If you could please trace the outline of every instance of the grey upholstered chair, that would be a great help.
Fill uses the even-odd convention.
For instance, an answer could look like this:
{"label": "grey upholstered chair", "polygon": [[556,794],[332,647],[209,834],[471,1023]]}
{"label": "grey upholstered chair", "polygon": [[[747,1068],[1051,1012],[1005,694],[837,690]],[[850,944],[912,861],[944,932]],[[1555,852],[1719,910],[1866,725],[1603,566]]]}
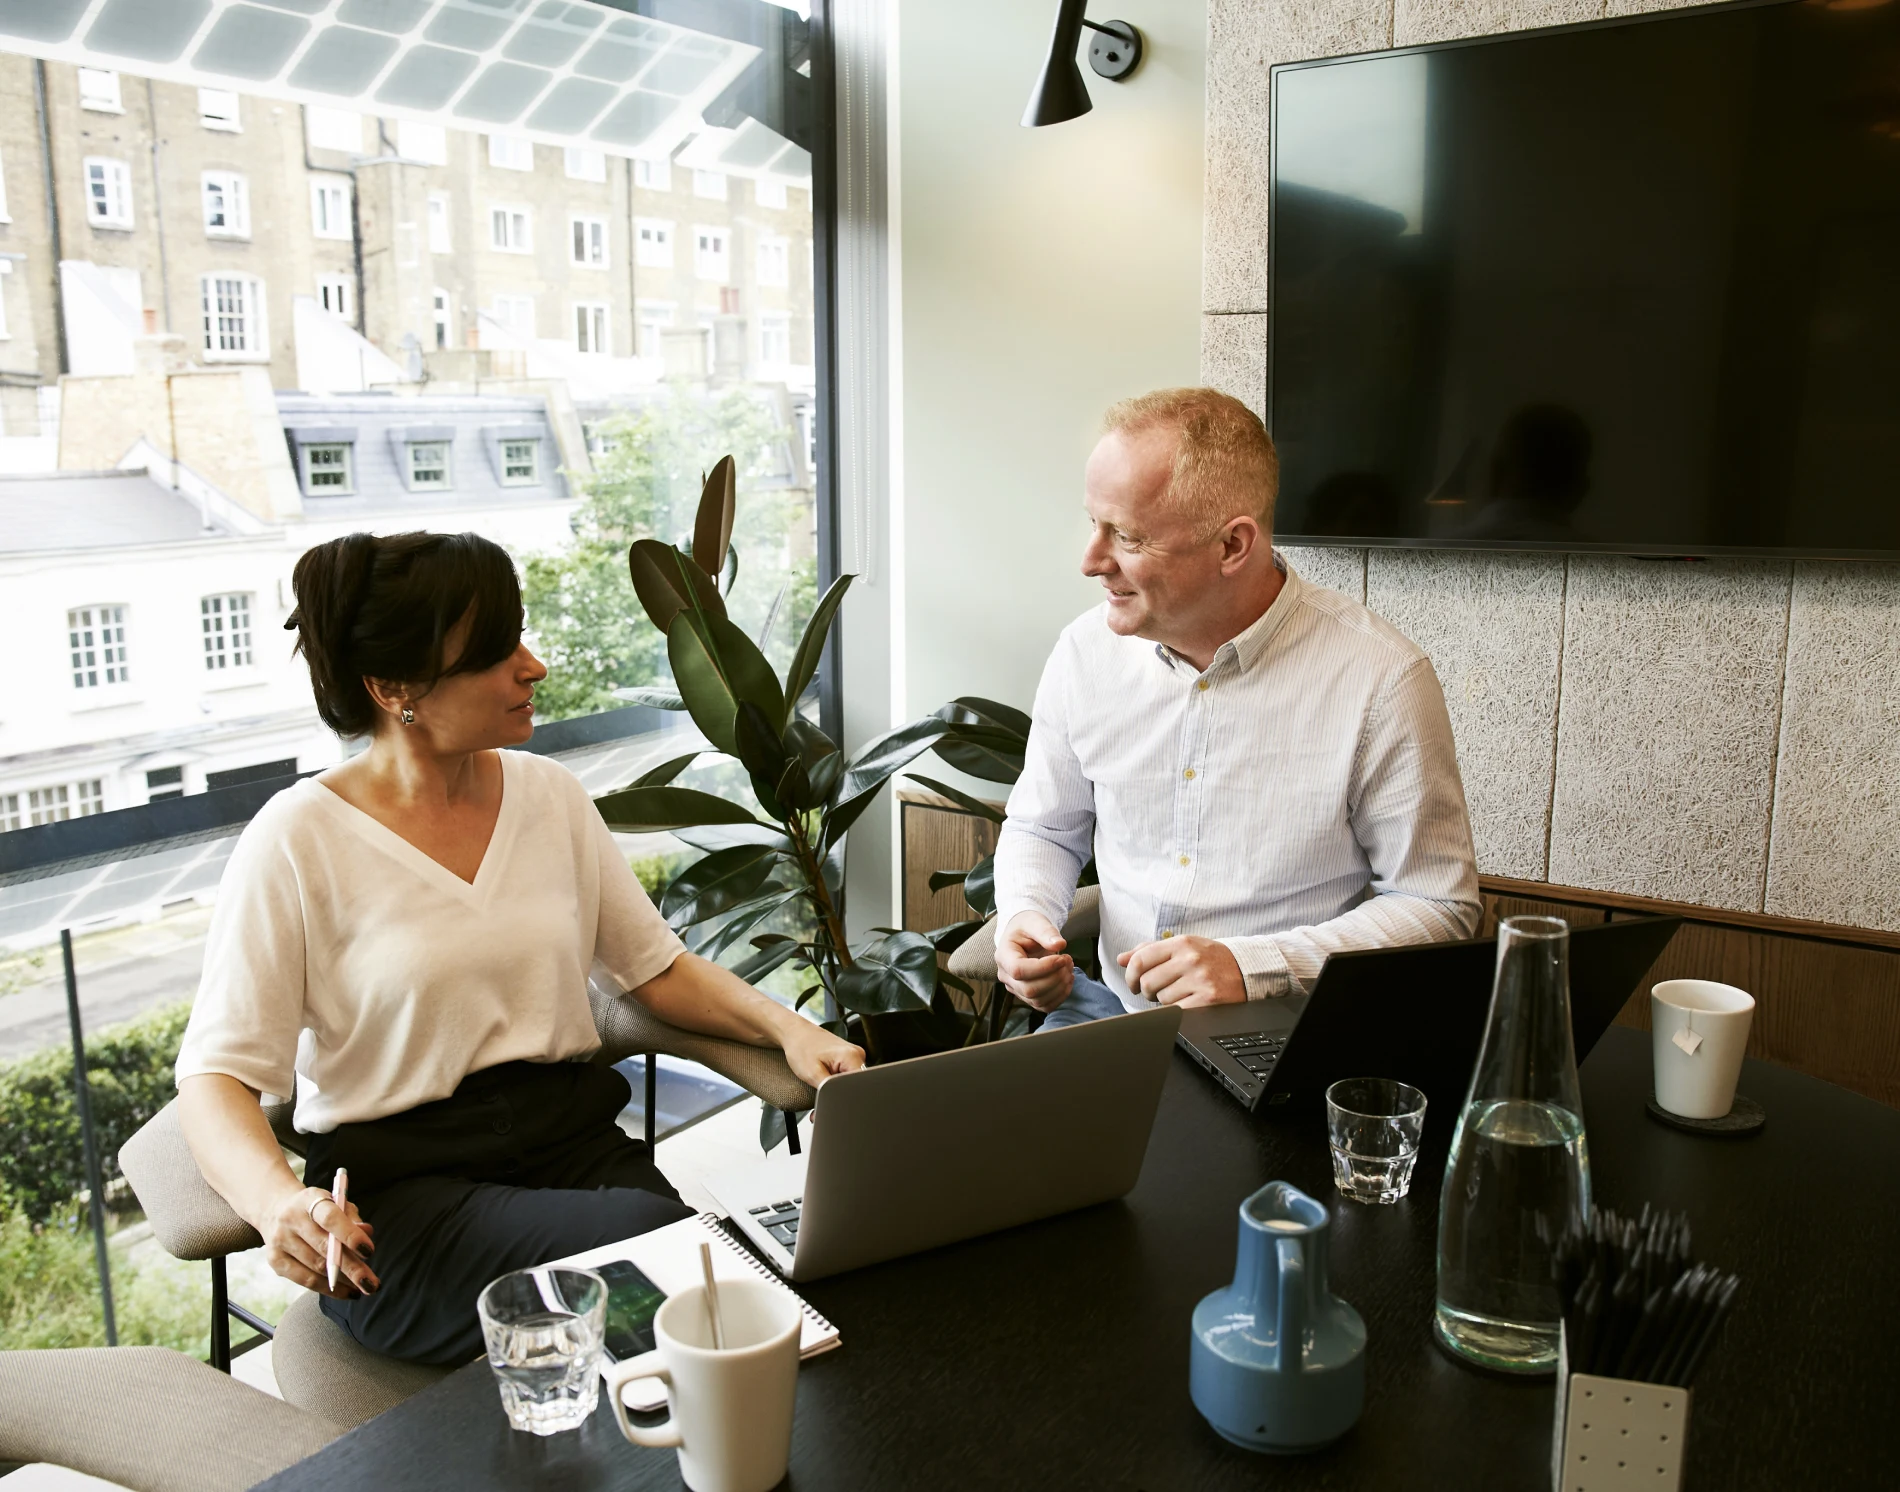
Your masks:
{"label": "grey upholstered chair", "polygon": [[[995,946],[996,919],[992,917],[949,956],[948,967],[950,972],[965,980],[996,980]],[[1100,925],[1099,887],[1093,885],[1078,888],[1062,934],[1072,947],[1077,941],[1097,937]]]}
{"label": "grey upholstered chair", "polygon": [[[203,1179],[183,1138],[174,1101],[153,1117],[121,1148],[120,1163],[162,1246],[177,1259],[212,1261],[212,1367],[230,1370],[229,1319],[235,1317],[260,1334],[237,1350],[273,1336],[272,1367],[285,1401],[346,1429],[387,1409],[445,1375],[448,1369],[397,1362],[364,1349],[319,1311],[315,1295],[300,1296],[274,1329],[227,1296],[225,1257],[260,1246],[262,1239]],[[656,1054],[697,1061],[792,1116],[810,1109],[815,1093],[792,1073],[779,1052],[684,1031],[655,1018],[633,999],[595,987],[589,991],[602,1048],[593,1060],[608,1064],[646,1053],[647,1140],[653,1142]],[[290,1104],[265,1106],[274,1132],[287,1150],[301,1154],[302,1142],[291,1127]]]}
{"label": "grey upholstered chair", "polygon": [[98,1478],[134,1492],[240,1492],[320,1449],[344,1428],[237,1381],[184,1354],[158,1347],[0,1351],[0,1463],[51,1464]]}

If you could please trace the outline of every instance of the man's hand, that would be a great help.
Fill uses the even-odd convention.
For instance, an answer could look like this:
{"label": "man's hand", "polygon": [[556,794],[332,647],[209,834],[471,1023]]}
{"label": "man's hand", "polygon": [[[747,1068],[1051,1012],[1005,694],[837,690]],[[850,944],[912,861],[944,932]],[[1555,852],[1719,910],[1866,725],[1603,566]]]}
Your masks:
{"label": "man's hand", "polygon": [[782,1049],[788,1065],[799,1079],[815,1089],[832,1076],[860,1069],[864,1066],[865,1054],[861,1048],[834,1035],[817,1024],[798,1017],[782,1038]]}
{"label": "man's hand", "polygon": [[1231,950],[1217,940],[1196,936],[1179,936],[1153,941],[1118,956],[1131,991],[1165,1003],[1187,1008],[1244,1001],[1247,997],[1245,979]]}
{"label": "man's hand", "polygon": [[999,979],[1018,999],[1044,1013],[1055,1010],[1067,999],[1073,988],[1074,962],[1064,951],[1067,942],[1049,920],[1039,912],[1027,911],[1016,914],[996,935],[995,952]]}

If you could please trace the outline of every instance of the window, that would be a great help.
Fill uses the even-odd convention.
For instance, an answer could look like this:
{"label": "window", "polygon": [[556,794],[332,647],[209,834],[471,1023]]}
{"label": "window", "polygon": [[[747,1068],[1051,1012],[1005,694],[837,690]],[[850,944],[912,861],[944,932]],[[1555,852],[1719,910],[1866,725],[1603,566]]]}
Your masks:
{"label": "window", "polygon": [[762,364],[779,365],[787,364],[791,361],[790,340],[790,318],[783,315],[762,315],[759,320],[759,359]]}
{"label": "window", "polygon": [[412,489],[447,489],[451,486],[450,475],[450,443],[445,441],[419,441],[408,443],[406,449],[408,465],[409,484]]}
{"label": "window", "polygon": [[352,446],[348,443],[310,443],[299,446],[306,494],[315,495],[349,495],[353,490]]}
{"label": "window", "polygon": [[208,237],[249,238],[251,232],[246,178],[242,174],[228,171],[206,171],[201,176],[204,225]]}
{"label": "window", "polygon": [[397,120],[397,153],[404,159],[427,165],[447,165],[447,132],[443,126],[406,119]]}
{"label": "window", "polygon": [[103,813],[102,779],[88,779],[69,784],[61,784],[30,790],[25,794],[26,812],[24,826],[21,821],[20,794],[8,794],[0,798],[0,828],[13,829],[25,826],[35,826]]}
{"label": "window", "polygon": [[728,177],[723,173],[696,169],[693,174],[693,192],[696,197],[712,200],[725,201],[728,197]]}
{"label": "window", "polygon": [[666,160],[636,159],[634,167],[635,187],[670,193],[672,189],[672,175],[671,162]]}
{"label": "window", "polygon": [[205,669],[214,673],[251,666],[253,662],[251,617],[252,613],[252,596],[248,593],[232,593],[201,597],[201,626]]}
{"label": "window", "polygon": [[201,123],[205,128],[235,133],[241,129],[239,96],[231,91],[200,87],[198,91],[198,106]]}
{"label": "window", "polygon": [[522,137],[490,134],[488,138],[488,156],[490,165],[499,168],[527,172],[534,171],[534,151],[532,142]]}
{"label": "window", "polygon": [[789,241],[784,237],[773,235],[761,235],[757,243],[756,262],[756,275],[759,285],[782,287],[789,284]]}
{"label": "window", "polygon": [[432,303],[432,314],[435,340],[434,345],[439,349],[446,349],[452,345],[452,322],[450,296],[448,290],[438,287],[433,290]]}
{"label": "window", "polygon": [[250,275],[208,275],[201,277],[201,296],[204,354],[207,359],[231,361],[261,359],[268,356],[262,282]]}
{"label": "window", "polygon": [[636,256],[638,264],[645,267],[671,268],[674,262],[673,243],[674,224],[668,221],[640,218],[636,220]]}
{"label": "window", "polygon": [[324,309],[346,321],[354,321],[354,299],[350,277],[341,275],[320,276],[317,281],[318,298]]}
{"label": "window", "polygon": [[316,237],[349,241],[354,237],[350,208],[351,204],[350,183],[347,179],[326,177],[314,179],[311,184],[312,230]]}
{"label": "window", "polygon": [[729,235],[726,229],[697,225],[694,230],[695,238],[695,272],[700,278],[723,284],[728,278],[728,257]]}
{"label": "window", "polygon": [[608,266],[607,245],[607,224],[604,219],[587,217],[572,217],[570,221],[572,262],[576,265],[603,269]]}
{"label": "window", "polygon": [[520,337],[532,339],[536,334],[535,302],[532,296],[498,294],[494,298],[493,317],[506,328]]}
{"label": "window", "polygon": [[787,186],[782,178],[759,178],[754,183],[755,203],[762,208],[785,209],[788,204]]}
{"label": "window", "polygon": [[79,101],[82,108],[99,112],[124,113],[118,72],[81,66],[77,70]]}
{"label": "window", "polygon": [[658,359],[664,356],[664,329],[673,324],[675,308],[671,303],[641,301],[637,307],[639,352],[642,357]]}
{"label": "window", "polygon": [[532,221],[530,212],[526,208],[495,206],[490,209],[491,231],[491,246],[499,251],[526,254],[532,252]]}
{"label": "window", "polygon": [[362,115],[354,111],[310,105],[305,105],[306,138],[311,147],[359,154],[362,148]]}
{"label": "window", "polygon": [[501,442],[502,485],[532,485],[538,481],[538,452],[540,443],[538,439],[508,439]]}
{"label": "window", "polygon": [[89,689],[129,682],[126,630],[126,607],[121,604],[78,608],[68,612],[69,643],[73,684],[76,689]]}
{"label": "window", "polygon": [[183,777],[183,766],[173,766],[148,770],[144,773],[147,790],[147,802],[154,802],[177,798],[184,796]]}
{"label": "window", "polygon": [[588,354],[606,355],[609,351],[608,330],[609,307],[603,303],[576,303],[575,308],[575,343],[577,351]]}
{"label": "window", "polygon": [[452,251],[450,224],[450,197],[443,193],[431,193],[428,199],[427,210],[428,240],[429,250],[433,253],[447,253]]}
{"label": "window", "polygon": [[571,146],[564,149],[565,175],[571,179],[598,182],[606,182],[606,156],[602,151]]}
{"label": "window", "polygon": [[134,225],[129,166],[123,161],[109,158],[88,157],[84,162],[89,220],[95,227],[129,229]]}

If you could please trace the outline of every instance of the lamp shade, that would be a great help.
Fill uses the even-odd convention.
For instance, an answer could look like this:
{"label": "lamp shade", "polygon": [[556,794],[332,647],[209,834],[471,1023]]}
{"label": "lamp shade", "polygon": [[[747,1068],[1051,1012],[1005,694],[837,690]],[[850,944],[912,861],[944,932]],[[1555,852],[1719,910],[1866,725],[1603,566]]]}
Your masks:
{"label": "lamp shade", "polygon": [[1049,53],[1031,95],[1022,122],[1026,128],[1056,124],[1081,116],[1093,108],[1076,58],[1088,0],[1060,0]]}

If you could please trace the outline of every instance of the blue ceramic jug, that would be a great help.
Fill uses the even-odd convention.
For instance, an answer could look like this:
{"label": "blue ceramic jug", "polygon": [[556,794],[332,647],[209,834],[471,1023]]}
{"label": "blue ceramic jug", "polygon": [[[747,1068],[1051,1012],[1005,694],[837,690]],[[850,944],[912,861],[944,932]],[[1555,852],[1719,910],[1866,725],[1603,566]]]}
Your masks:
{"label": "blue ceramic jug", "polygon": [[1275,1180],[1247,1198],[1239,1208],[1239,1246],[1234,1283],[1203,1298],[1193,1310],[1189,1392],[1196,1407],[1223,1437],[1245,1448],[1271,1453],[1313,1450],[1340,1437],[1357,1421],[1363,1406],[1366,1329],[1357,1311],[1328,1290],[1328,1208],[1288,1183]]}

